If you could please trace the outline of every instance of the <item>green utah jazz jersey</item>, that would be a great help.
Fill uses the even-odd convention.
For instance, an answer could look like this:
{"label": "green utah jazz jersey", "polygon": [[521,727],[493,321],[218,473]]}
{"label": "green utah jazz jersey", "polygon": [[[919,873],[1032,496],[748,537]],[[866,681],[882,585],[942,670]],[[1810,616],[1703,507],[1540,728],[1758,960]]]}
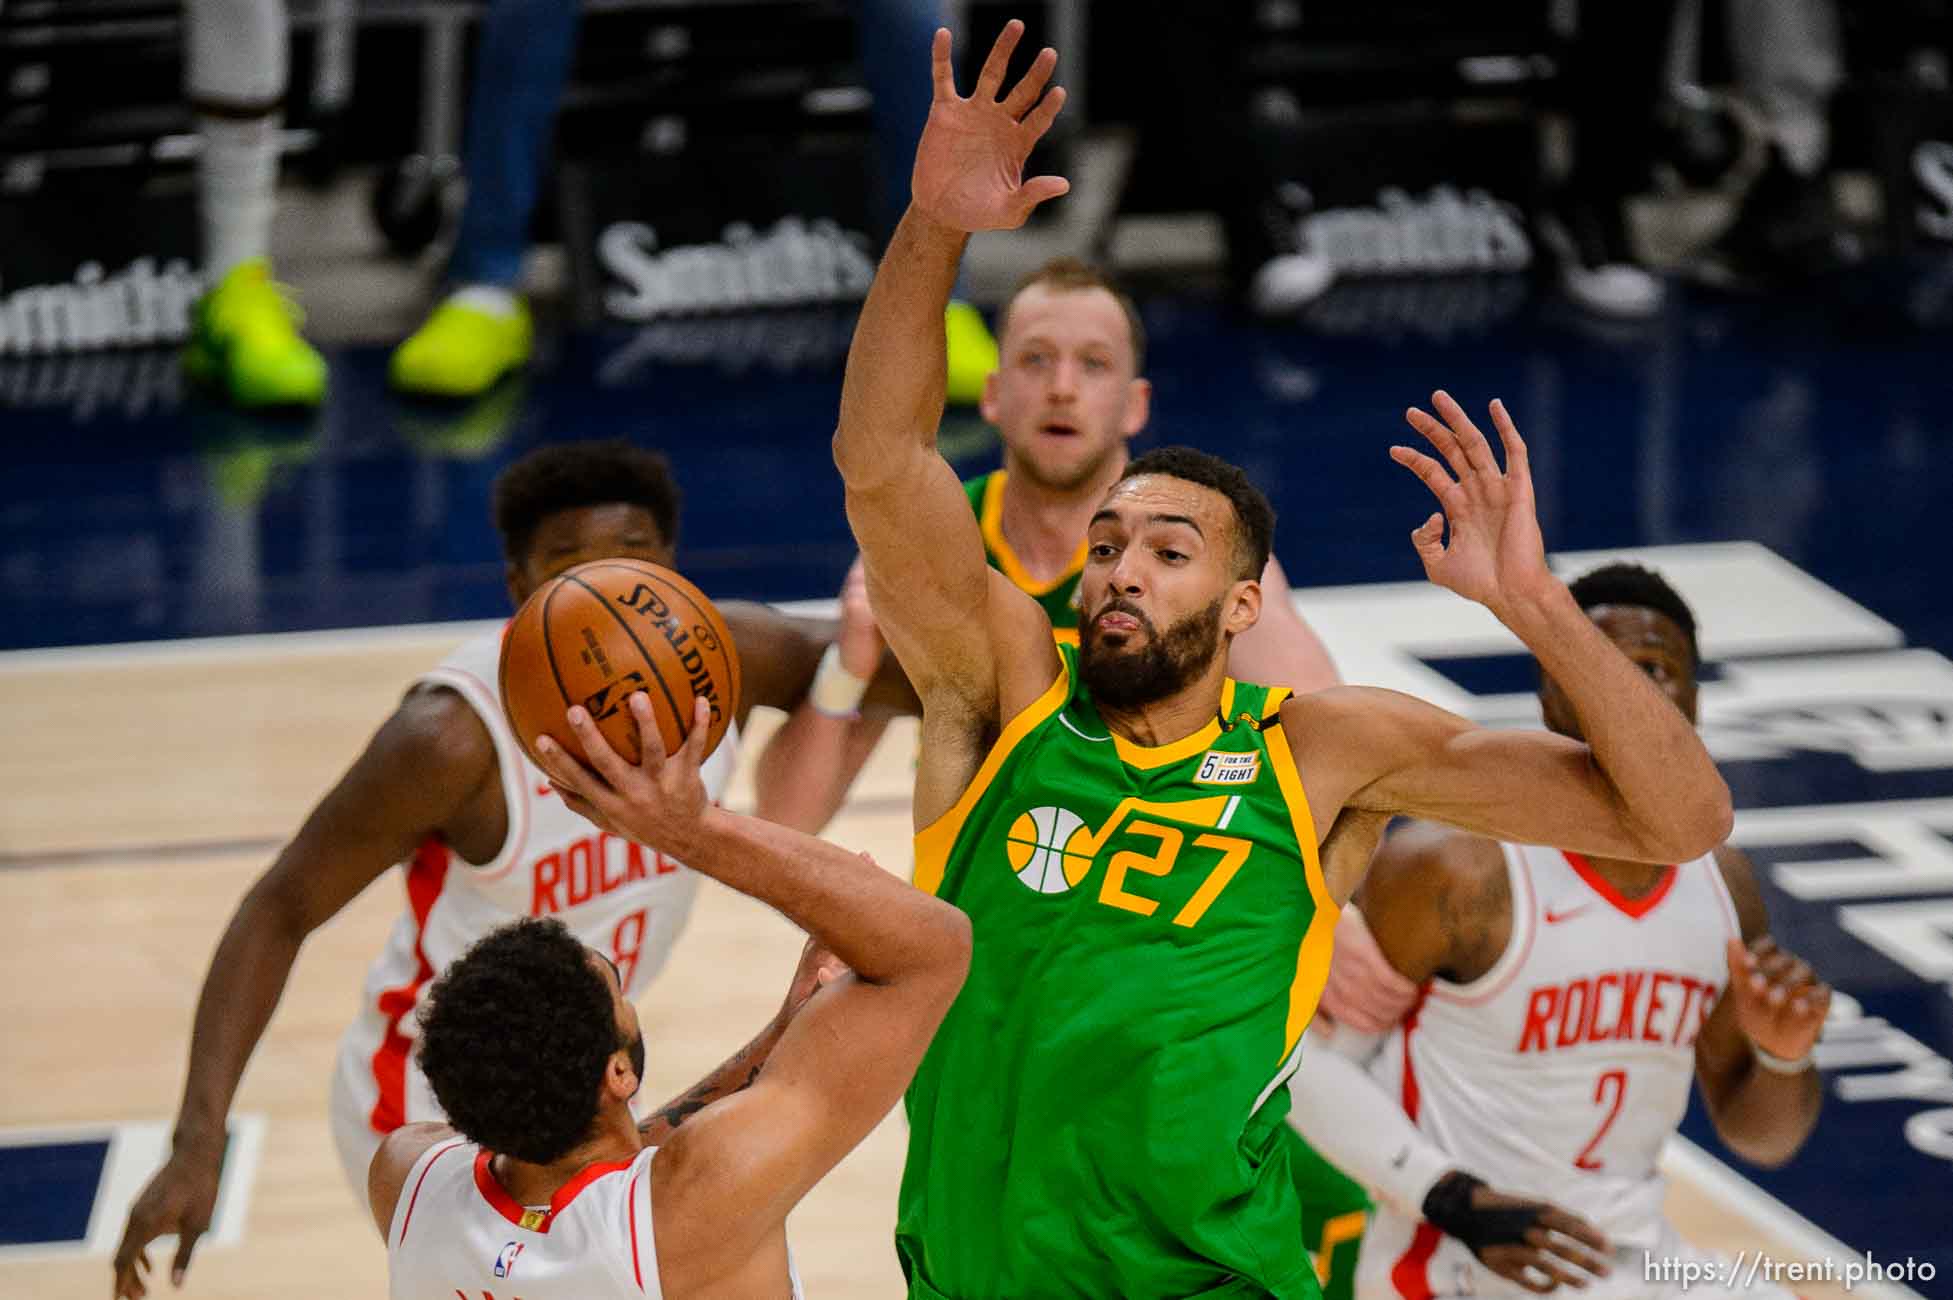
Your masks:
{"label": "green utah jazz jersey", "polygon": [[1086,545],[1083,539],[1065,571],[1051,582],[1041,582],[1027,572],[1002,534],[1002,504],[1006,473],[1002,469],[964,481],[963,486],[978,520],[988,563],[1043,606],[1060,641],[1076,644],[1079,615],[1073,602],[1086,557]]}
{"label": "green utah jazz jersey", "polygon": [[911,1134],[896,1239],[913,1297],[1317,1296],[1286,1142],[1287,1080],[1327,973],[1336,911],[1323,883],[1313,826],[1278,711],[1287,691],[1227,682],[1218,717],[1184,740],[1150,749],[1111,734],[1078,678],[1076,647],[1059,645],[1063,668],[1052,688],[1008,725],[957,805],[916,837],[916,885],[963,908],[974,924],[974,958],[966,985],[932,1043],[907,1096]]}

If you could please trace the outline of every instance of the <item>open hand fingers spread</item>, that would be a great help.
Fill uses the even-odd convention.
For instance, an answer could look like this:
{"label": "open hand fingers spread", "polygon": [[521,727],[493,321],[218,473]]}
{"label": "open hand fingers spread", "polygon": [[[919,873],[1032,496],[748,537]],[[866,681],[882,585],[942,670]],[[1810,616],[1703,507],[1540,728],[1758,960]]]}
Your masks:
{"label": "open hand fingers spread", "polygon": [[1057,61],[1057,54],[1054,48],[1044,47],[1024,75],[1003,101],[1003,106],[1013,119],[1022,119],[1033,106],[1049,81]]}
{"label": "open hand fingers spread", "polygon": [[[1062,86],[1051,89],[1031,112],[1023,118],[1022,125],[1033,145],[1044,135],[1055,121],[1067,100],[1067,93]],[[1068,182],[1064,182],[1064,187],[1053,194],[1046,194],[1039,197],[1038,201],[1064,193],[1069,187]],[[1041,177],[1036,180],[1063,180],[1055,177]]]}
{"label": "open hand fingers spread", "polygon": [[933,38],[931,55],[933,91],[934,98],[939,101],[954,99],[956,95],[951,57],[952,41],[951,34],[947,28],[938,28]]}
{"label": "open hand fingers spread", "polygon": [[1446,391],[1438,390],[1431,395],[1433,405],[1455,437],[1467,461],[1476,472],[1498,477],[1501,471],[1485,437],[1461,406]]}
{"label": "open hand fingers spread", "polygon": [[1529,455],[1525,444],[1501,399],[1493,399],[1490,409],[1495,427],[1499,433],[1505,453],[1506,471],[1509,477],[1521,479],[1530,484]]}
{"label": "open hand fingers spread", "polygon": [[1025,29],[1022,20],[1012,19],[1007,23],[994,44],[980,71],[972,97],[979,101],[993,101],[997,99],[1010,58]]}
{"label": "open hand fingers spread", "polygon": [[647,692],[638,691],[632,694],[626,702],[638,727],[640,744],[640,768],[654,777],[666,760],[665,743]]}
{"label": "open hand fingers spread", "polygon": [[553,787],[561,793],[586,797],[603,784],[601,778],[564,749],[553,738],[542,734],[534,739],[533,745],[537,763],[550,778]]}
{"label": "open hand fingers spread", "polygon": [[580,706],[571,706],[566,712],[567,722],[584,750],[588,766],[613,789],[621,787],[632,769],[612,747],[587,710]]}
{"label": "open hand fingers spread", "polygon": [[1458,503],[1458,484],[1433,458],[1406,446],[1398,445],[1390,448],[1391,458],[1415,474],[1437,497],[1440,505],[1448,509]]}
{"label": "open hand fingers spread", "polygon": [[1461,478],[1469,476],[1471,470],[1470,463],[1454,432],[1442,422],[1420,408],[1412,407],[1406,410],[1406,421],[1441,455],[1453,474]]}
{"label": "open hand fingers spread", "polygon": [[687,763],[694,771],[703,765],[710,726],[710,704],[704,696],[696,696],[693,703],[691,724],[683,748]]}

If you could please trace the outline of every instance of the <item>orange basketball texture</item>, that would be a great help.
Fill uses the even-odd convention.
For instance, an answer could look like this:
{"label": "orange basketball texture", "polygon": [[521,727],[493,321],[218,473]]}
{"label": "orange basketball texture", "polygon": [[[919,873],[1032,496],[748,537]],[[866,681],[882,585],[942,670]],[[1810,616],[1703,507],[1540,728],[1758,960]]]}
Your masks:
{"label": "orange basketball texture", "polygon": [[711,706],[707,753],[716,748],[738,708],[742,678],[737,651],[723,617],[701,590],[673,571],[643,560],[605,559],[578,565],[538,587],[519,610],[505,634],[498,672],[504,710],[520,744],[534,761],[534,739],[545,733],[574,756],[585,757],[564,716],[570,705],[583,705],[617,754],[635,765],[641,758],[638,724],[626,705],[632,692],[646,691],[667,754],[679,748],[689,728],[695,697],[703,694]]}

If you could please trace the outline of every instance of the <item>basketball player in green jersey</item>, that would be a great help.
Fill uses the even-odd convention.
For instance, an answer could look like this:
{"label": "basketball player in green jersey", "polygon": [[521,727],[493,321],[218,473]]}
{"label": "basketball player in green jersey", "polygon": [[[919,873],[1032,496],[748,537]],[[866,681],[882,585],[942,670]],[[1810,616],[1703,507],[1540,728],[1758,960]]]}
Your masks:
{"label": "basketball player in green jersey", "polygon": [[[898,1211],[897,1248],[913,1297],[1316,1296],[1283,1142],[1287,1079],[1322,985],[1336,913],[1361,878],[1359,859],[1321,854],[1340,823],[1407,813],[1492,835],[1639,861],[1677,861],[1709,852],[1733,823],[1728,791],[1692,728],[1585,616],[1545,564],[1524,444],[1501,404],[1492,407],[1507,466],[1448,395],[1407,416],[1442,460],[1399,446],[1390,455],[1425,481],[1442,507],[1411,535],[1428,577],[1498,616],[1564,688],[1585,742],[1537,731],[1489,731],[1397,692],[1338,687],[1301,697],[1226,677],[1225,646],[1259,618],[1273,512],[1237,468],[1185,448],[1152,453],[1131,463],[1089,521],[1078,647],[1060,645],[1042,608],[988,564],[965,493],[933,442],[944,400],[943,312],[970,232],[1013,227],[1068,186],[1058,178],[1022,179],[1022,164],[1061,106],[1049,50],[1004,94],[1004,70],[1023,25],[1009,23],[966,99],[953,87],[946,30],[932,49],[935,98],[912,176],[913,197],[865,303],[849,359],[834,449],[876,616],[925,706],[915,792],[917,884],[965,910],[976,940],[969,980],[931,1045],[907,1097],[911,1140]],[[1592,1272],[1602,1265],[1574,1245],[1553,1245]]]}
{"label": "basketball player in green jersey", "polygon": [[[1086,559],[1085,534],[1092,513],[1129,462],[1128,443],[1149,419],[1150,385],[1143,375],[1145,332],[1135,304],[1101,272],[1080,261],[1059,258],[1024,277],[998,317],[1001,364],[985,383],[980,412],[1000,432],[1005,467],[963,482],[990,564],[1040,604],[1060,639],[1077,644],[1078,611],[1074,598]],[[776,817],[810,833],[827,824],[885,730],[886,722],[848,716],[883,655],[858,564],[843,588],[841,630],[808,698],[767,745],[756,771],[758,789]],[[1327,1300],[1350,1300],[1363,1228],[1372,1205],[1366,1191],[1290,1133],[1305,1245],[1316,1257]],[[1294,607],[1280,562],[1271,557],[1262,575],[1263,618],[1229,646],[1229,671],[1238,678],[1281,684],[1300,695],[1341,681],[1322,643]],[[1338,952],[1347,944],[1374,946],[1353,912],[1338,932]],[[1367,855],[1372,841],[1351,839],[1348,850]],[[1343,1009],[1325,997],[1325,1009],[1341,1020]]]}

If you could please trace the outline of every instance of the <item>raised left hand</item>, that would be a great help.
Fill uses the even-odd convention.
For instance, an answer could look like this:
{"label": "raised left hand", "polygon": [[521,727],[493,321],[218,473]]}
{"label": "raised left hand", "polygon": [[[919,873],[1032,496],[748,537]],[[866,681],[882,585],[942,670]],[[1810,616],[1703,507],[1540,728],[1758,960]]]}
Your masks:
{"label": "raised left hand", "polygon": [[1813,1049],[1820,1036],[1830,1005],[1831,991],[1806,962],[1779,948],[1767,934],[1746,947],[1736,938],[1728,940],[1727,951],[1730,975],[1727,994],[1733,1001],[1737,1025],[1754,1045],[1773,1056],[1788,1061],[1801,1060]]}
{"label": "raised left hand", "polygon": [[1436,496],[1441,509],[1411,534],[1413,545],[1431,581],[1502,614],[1510,601],[1528,595],[1553,579],[1545,561],[1526,447],[1501,401],[1493,400],[1489,411],[1504,446],[1506,465],[1502,471],[1482,433],[1449,394],[1438,390],[1431,400],[1442,422],[1417,407],[1407,411],[1407,421],[1440,452],[1445,465],[1407,446],[1392,446],[1391,458],[1415,473]]}
{"label": "raised left hand", "polygon": [[985,61],[969,98],[957,95],[951,63],[951,37],[946,28],[937,30],[932,48],[933,101],[912,170],[911,185],[914,206],[936,223],[966,232],[1020,227],[1035,207],[1068,191],[1069,183],[1061,177],[1044,176],[1025,181],[1021,172],[1031,150],[1056,119],[1066,97],[1062,87],[1044,91],[1058,58],[1054,50],[1043,49],[1017,84],[1000,98],[1010,56],[1025,28],[1015,18],[1005,26]]}

